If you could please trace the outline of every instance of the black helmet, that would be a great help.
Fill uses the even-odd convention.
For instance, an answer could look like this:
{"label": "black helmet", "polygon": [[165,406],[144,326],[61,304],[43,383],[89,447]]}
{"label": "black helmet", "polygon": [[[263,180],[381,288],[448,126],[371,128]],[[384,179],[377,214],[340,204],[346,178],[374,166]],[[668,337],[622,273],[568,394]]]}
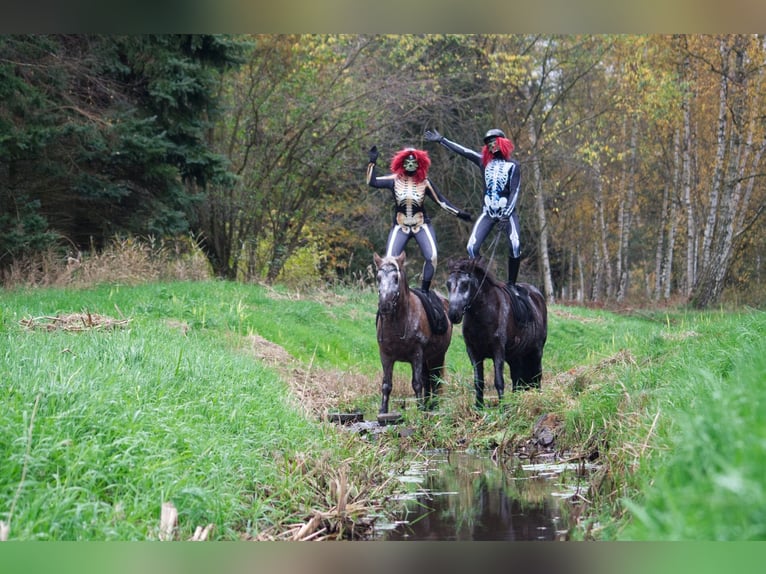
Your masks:
{"label": "black helmet", "polygon": [[506,137],[503,131],[497,128],[493,128],[486,132],[483,140],[485,144],[491,139],[499,137],[505,138]]}

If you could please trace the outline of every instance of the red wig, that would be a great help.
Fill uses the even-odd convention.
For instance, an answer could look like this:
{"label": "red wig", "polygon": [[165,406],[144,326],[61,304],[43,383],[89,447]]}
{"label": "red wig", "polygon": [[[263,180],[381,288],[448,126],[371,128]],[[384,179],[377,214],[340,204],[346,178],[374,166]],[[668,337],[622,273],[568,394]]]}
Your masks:
{"label": "red wig", "polygon": [[418,167],[413,177],[417,184],[426,179],[431,161],[427,152],[413,148],[405,148],[395,154],[392,159],[390,166],[392,172],[398,176],[403,176],[405,172],[403,165],[406,158],[412,155],[417,159]]}
{"label": "red wig", "polygon": [[[510,159],[510,156],[514,149],[514,145],[508,138],[498,137],[495,140],[499,150],[506,161]],[[487,145],[485,145],[482,150],[482,160],[483,166],[486,166],[489,161],[493,159],[494,155],[490,152]]]}

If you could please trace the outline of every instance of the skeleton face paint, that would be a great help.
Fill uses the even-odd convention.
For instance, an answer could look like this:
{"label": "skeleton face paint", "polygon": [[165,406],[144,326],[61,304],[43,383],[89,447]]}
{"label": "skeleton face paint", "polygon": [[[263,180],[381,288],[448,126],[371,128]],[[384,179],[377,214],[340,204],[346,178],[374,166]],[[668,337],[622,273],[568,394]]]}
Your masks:
{"label": "skeleton face paint", "polygon": [[405,171],[409,172],[413,172],[417,170],[418,166],[418,162],[416,158],[412,155],[406,158],[402,164]]}
{"label": "skeleton face paint", "polygon": [[487,142],[488,150],[489,148],[490,153],[495,154],[498,150],[498,146],[496,138],[493,138]]}

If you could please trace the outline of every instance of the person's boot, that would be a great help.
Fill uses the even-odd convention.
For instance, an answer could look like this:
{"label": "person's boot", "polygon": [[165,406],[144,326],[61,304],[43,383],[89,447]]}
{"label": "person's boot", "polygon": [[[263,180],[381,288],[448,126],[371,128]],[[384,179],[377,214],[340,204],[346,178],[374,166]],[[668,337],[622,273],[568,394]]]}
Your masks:
{"label": "person's boot", "polygon": [[510,288],[515,286],[520,266],[520,258],[509,256],[508,259],[508,277],[507,286]]}
{"label": "person's boot", "polygon": [[423,280],[422,282],[421,289],[424,293],[428,294],[429,292],[431,281],[429,280]]}

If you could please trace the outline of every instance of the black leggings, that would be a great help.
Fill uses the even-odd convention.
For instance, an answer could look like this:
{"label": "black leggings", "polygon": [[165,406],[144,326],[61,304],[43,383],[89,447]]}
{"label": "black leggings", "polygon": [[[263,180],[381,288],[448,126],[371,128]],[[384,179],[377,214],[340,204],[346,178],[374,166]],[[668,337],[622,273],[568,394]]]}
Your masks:
{"label": "black leggings", "polygon": [[390,231],[387,242],[387,250],[386,255],[395,257],[402,253],[408,241],[414,237],[418,245],[425,260],[423,271],[423,281],[431,281],[433,277],[437,262],[437,256],[438,256],[435,233],[431,225],[426,223],[421,225],[417,232],[405,231],[401,226],[397,225],[393,226]]}
{"label": "black leggings", "polygon": [[[500,219],[494,219],[488,216],[485,211],[481,213],[472,230],[467,246],[467,250],[470,258],[475,258],[479,256],[480,249],[482,244],[495,224],[501,221]],[[519,224],[517,213],[514,211],[511,215],[508,224],[508,243],[510,255],[515,258],[520,258],[520,247]]]}

